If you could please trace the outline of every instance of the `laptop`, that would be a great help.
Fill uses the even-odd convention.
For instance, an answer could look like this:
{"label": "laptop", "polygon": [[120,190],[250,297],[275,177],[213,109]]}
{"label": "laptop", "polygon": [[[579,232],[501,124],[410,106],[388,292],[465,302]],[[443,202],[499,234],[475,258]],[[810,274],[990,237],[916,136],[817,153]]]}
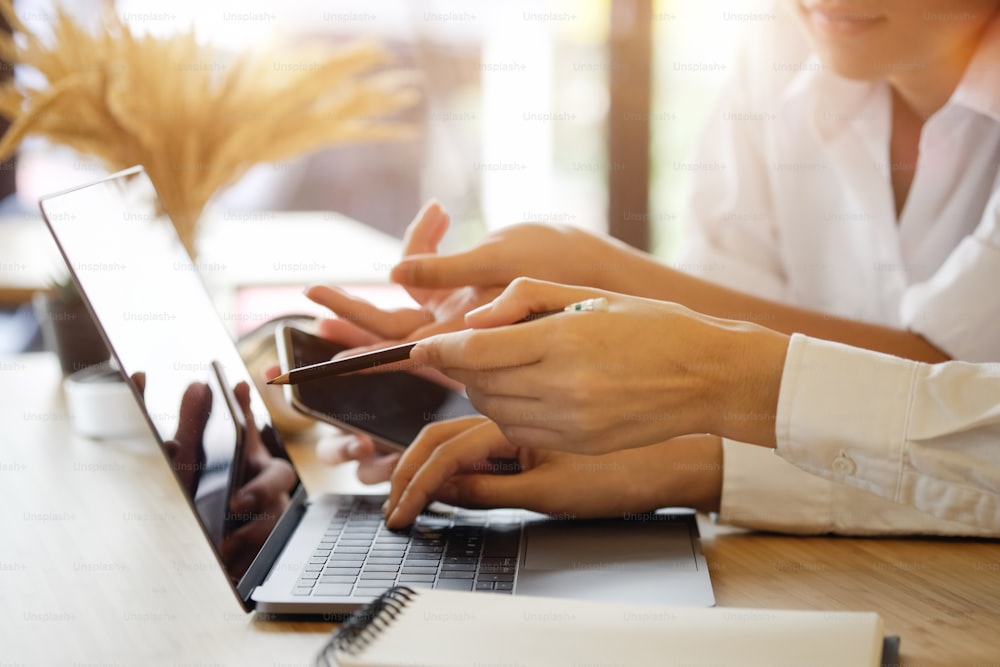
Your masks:
{"label": "laptop", "polygon": [[[253,380],[222,318],[215,309],[197,269],[162,210],[152,184],[141,167],[134,167],[82,187],[43,197],[40,204],[44,218],[112,352],[112,361],[125,377],[243,609],[271,614],[340,615],[356,610],[392,585],[424,586],[505,595],[527,595],[705,607],[715,601],[693,511],[664,510],[618,520],[585,521],[555,518],[516,509],[427,511],[406,531],[387,530],[380,511],[384,496],[342,495],[307,496]],[[256,484],[259,492],[249,497],[242,493]]]}

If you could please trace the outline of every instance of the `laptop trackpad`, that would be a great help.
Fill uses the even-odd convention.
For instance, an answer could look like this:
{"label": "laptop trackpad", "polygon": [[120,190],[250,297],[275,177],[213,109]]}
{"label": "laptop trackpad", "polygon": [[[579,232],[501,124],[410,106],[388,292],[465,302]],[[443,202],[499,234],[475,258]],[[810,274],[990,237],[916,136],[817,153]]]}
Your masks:
{"label": "laptop trackpad", "polygon": [[685,599],[674,599],[675,594],[680,593],[671,583],[679,577],[689,577],[699,569],[689,527],[682,522],[659,521],[643,522],[597,521],[544,521],[525,525],[525,551],[515,590],[520,594],[614,601],[685,604]]}
{"label": "laptop trackpad", "polygon": [[618,571],[660,569],[666,567],[695,570],[697,566],[689,528],[685,524],[663,521],[637,522],[605,521],[543,521],[525,525],[526,550],[521,570],[580,570],[597,569]]}

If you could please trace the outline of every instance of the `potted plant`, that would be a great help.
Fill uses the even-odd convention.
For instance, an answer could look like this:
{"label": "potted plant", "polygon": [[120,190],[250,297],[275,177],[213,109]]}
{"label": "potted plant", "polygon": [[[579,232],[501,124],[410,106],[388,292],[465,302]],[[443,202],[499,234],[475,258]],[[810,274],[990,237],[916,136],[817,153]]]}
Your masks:
{"label": "potted plant", "polygon": [[110,353],[72,277],[67,274],[65,278],[53,282],[48,290],[36,292],[33,297],[33,307],[42,331],[43,340],[47,348],[55,352],[59,359],[63,374],[69,375],[85,368],[109,361]]}
{"label": "potted plant", "polygon": [[260,47],[241,54],[226,54],[197,38],[193,26],[174,35],[158,36],[135,30],[121,18],[113,1],[102,3],[101,29],[95,32],[79,24],[60,7],[50,25],[51,35],[37,35],[18,18],[11,0],[0,0],[0,15],[10,24],[11,34],[0,34],[0,60],[13,66],[26,65],[41,75],[45,85],[33,86],[14,80],[0,83],[0,114],[12,122],[0,142],[0,159],[12,154],[26,135],[36,135],[96,158],[111,172],[142,164],[189,253],[196,256],[196,230],[202,210],[216,192],[234,182],[256,163],[280,162],[323,147],[412,136],[408,124],[387,117],[411,106],[418,98],[409,73],[388,69],[389,54],[369,40],[338,46],[304,42],[285,48]]}

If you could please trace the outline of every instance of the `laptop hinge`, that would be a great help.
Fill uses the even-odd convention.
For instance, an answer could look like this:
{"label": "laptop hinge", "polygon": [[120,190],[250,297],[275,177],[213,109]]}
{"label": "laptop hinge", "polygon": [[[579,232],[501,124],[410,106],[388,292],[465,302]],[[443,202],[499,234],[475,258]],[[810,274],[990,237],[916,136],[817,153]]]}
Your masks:
{"label": "laptop hinge", "polygon": [[283,514],[258,554],[236,586],[236,590],[245,610],[252,611],[256,603],[250,598],[254,590],[264,581],[280,554],[285,545],[305,514],[307,493],[303,485],[299,484],[288,508]]}

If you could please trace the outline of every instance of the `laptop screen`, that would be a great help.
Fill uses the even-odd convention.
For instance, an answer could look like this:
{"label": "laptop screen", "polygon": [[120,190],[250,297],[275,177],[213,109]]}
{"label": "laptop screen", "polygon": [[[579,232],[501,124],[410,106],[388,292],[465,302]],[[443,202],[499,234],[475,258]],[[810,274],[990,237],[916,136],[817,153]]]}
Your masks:
{"label": "laptop screen", "polygon": [[190,499],[204,530],[234,585],[247,570],[300,486],[262,400],[188,253],[184,249],[169,219],[161,212],[156,194],[145,172],[136,167],[91,185],[42,199],[43,214],[69,266],[99,322],[119,366],[143,400],[145,411],[176,477]]}

